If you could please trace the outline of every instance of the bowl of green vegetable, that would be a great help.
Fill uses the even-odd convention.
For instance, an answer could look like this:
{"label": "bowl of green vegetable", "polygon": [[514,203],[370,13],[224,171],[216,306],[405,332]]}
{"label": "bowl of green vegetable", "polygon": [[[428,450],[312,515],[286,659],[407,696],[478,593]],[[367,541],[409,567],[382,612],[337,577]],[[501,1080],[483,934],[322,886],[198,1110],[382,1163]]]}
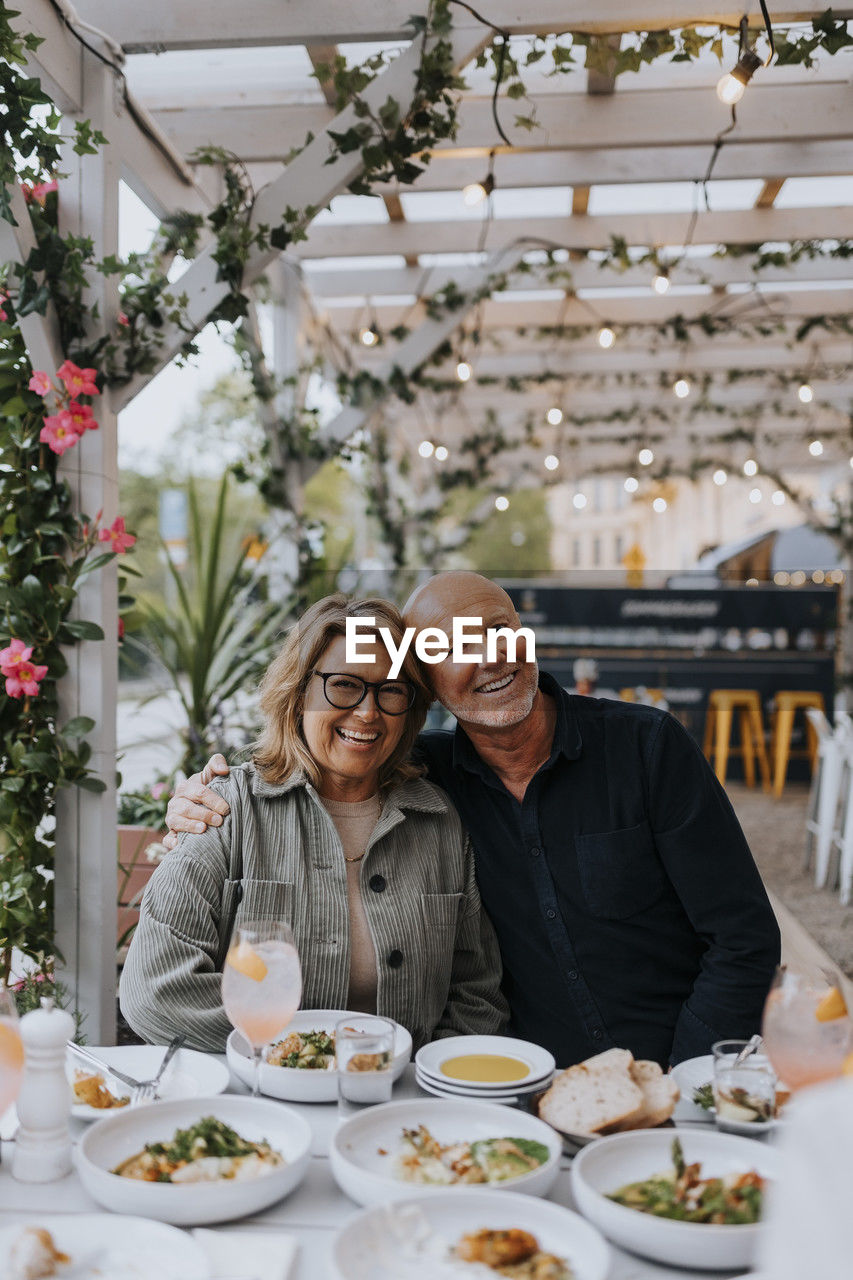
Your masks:
{"label": "bowl of green vegetable", "polygon": [[698,1128],[633,1131],[606,1137],[583,1149],[572,1162],[572,1191],[577,1209],[615,1243],[635,1253],[669,1264],[709,1270],[750,1266],[756,1250],[767,1183],[778,1175],[778,1153],[771,1147],[750,1139]]}

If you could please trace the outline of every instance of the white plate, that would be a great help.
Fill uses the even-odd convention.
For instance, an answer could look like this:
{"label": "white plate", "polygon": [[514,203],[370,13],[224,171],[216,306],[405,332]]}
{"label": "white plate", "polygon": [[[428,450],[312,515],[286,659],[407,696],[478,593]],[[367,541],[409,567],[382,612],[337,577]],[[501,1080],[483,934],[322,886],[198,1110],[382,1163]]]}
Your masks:
{"label": "white plate", "polygon": [[599,1233],[575,1213],[551,1202],[511,1192],[472,1188],[461,1201],[450,1189],[438,1192],[435,1196],[411,1199],[391,1205],[377,1205],[355,1216],[339,1231],[333,1247],[332,1262],[334,1280],[440,1280],[465,1280],[466,1274],[476,1277],[490,1273],[463,1263],[443,1264],[447,1253],[466,1233],[482,1228],[501,1229],[516,1227],[533,1233],[542,1249],[568,1260],[574,1280],[606,1280],[611,1252]]}
{"label": "white plate", "polygon": [[771,1181],[779,1175],[779,1155],[772,1146],[710,1129],[638,1130],[603,1138],[580,1151],[571,1165],[572,1196],[578,1209],[614,1243],[656,1261],[689,1268],[718,1269],[748,1267],[754,1258],[761,1224],[731,1225],[700,1224],[655,1217],[614,1202],[607,1197],[625,1185],[671,1169],[671,1144],[676,1135],[680,1138],[686,1163],[701,1162],[701,1177],[724,1176],[754,1170]]}
{"label": "white plate", "polygon": [[[267,1096],[284,1100],[307,1102],[331,1102],[337,1099],[337,1072],[334,1068],[325,1070],[281,1067],[264,1062],[260,1069],[260,1092]],[[349,1010],[300,1010],[293,1018],[284,1035],[292,1031],[322,1031],[333,1033],[339,1020],[364,1016]],[[229,1035],[226,1045],[226,1055],[229,1066],[236,1076],[250,1086],[253,1079],[253,1067],[249,1047],[240,1032],[236,1030]],[[394,1058],[391,1071],[393,1080],[398,1080],[411,1058],[412,1042],[411,1035],[405,1027],[395,1022]]]}
{"label": "white plate", "polygon": [[[387,1103],[371,1107],[341,1124],[333,1137],[329,1152],[332,1173],[341,1189],[358,1203],[365,1205],[445,1192],[448,1188],[412,1184],[394,1176],[394,1162],[400,1147],[403,1129],[425,1125],[441,1144],[503,1137],[531,1139],[546,1144],[550,1153],[548,1160],[537,1169],[505,1182],[489,1184],[494,1189],[519,1191],[536,1196],[546,1195],[558,1174],[562,1145],[559,1135],[541,1120],[521,1111],[511,1111],[499,1104],[460,1099],[436,1100],[421,1099]],[[455,1185],[452,1192],[465,1196],[477,1186]]]}
{"label": "white plate", "polygon": [[449,1097],[459,1096],[476,1098],[483,1101],[494,1101],[502,1098],[524,1096],[541,1092],[548,1088],[552,1078],[547,1077],[526,1087],[519,1085],[511,1085],[499,1090],[490,1090],[487,1095],[475,1084],[456,1085],[448,1081],[440,1081],[423,1073],[416,1067],[416,1082],[433,1091]]}
{"label": "white plate", "polygon": [[[434,1097],[454,1099],[464,1096],[476,1098],[478,1095],[461,1095],[444,1090],[421,1077],[416,1077],[416,1082],[420,1088]],[[519,1101],[519,1096],[514,1093],[509,1095],[490,1095],[489,1102],[511,1105]]]}
{"label": "white plate", "polygon": [[[474,1085],[485,1093],[492,1091],[505,1092],[510,1085],[528,1085],[553,1074],[556,1065],[553,1056],[546,1050],[531,1042],[502,1036],[472,1035],[438,1039],[424,1046],[416,1053],[415,1061],[422,1075],[441,1083]],[[441,1070],[441,1064],[449,1059],[469,1055],[494,1055],[519,1059],[528,1067],[527,1073],[513,1080],[490,1083],[465,1081],[444,1075]]]}
{"label": "white plate", "polygon": [[58,1215],[45,1214],[27,1215],[27,1220],[13,1225],[0,1227],[0,1258],[8,1259],[13,1242],[20,1236],[25,1226],[44,1227],[50,1232],[57,1248],[69,1255],[72,1264],[61,1267],[62,1280],[102,1280],[106,1277],[120,1277],[124,1280],[150,1280],[154,1275],[160,1280],[208,1280],[212,1272],[205,1254],[191,1237],[171,1226],[141,1218],[108,1214]]}
{"label": "white plate", "polygon": [[[304,1117],[274,1101],[220,1094],[214,1097],[185,1099],[117,1111],[87,1128],[76,1149],[75,1161],[79,1177],[88,1192],[103,1206],[117,1213],[129,1212],[181,1226],[200,1225],[244,1217],[279,1201],[303,1180],[310,1160],[311,1129]],[[214,1116],[234,1128],[239,1135],[253,1142],[265,1139],[284,1157],[286,1164],[254,1179],[176,1185],[124,1178],[111,1172],[118,1164],[136,1154],[148,1143],[171,1140],[176,1130],[189,1127],[204,1116]]]}
{"label": "white plate", "polygon": [[[230,1082],[228,1068],[213,1056],[195,1050],[180,1048],[168,1066],[158,1089],[159,1097],[158,1102],[196,1096],[211,1096],[226,1091]],[[89,1051],[111,1066],[136,1079],[147,1080],[155,1076],[166,1050],[166,1046],[140,1045],[129,1046],[93,1047]],[[66,1075],[72,1084],[77,1071],[89,1075],[96,1073],[96,1069],[70,1050],[66,1053]],[[98,1109],[76,1102],[72,1107],[72,1114],[75,1118],[87,1121],[98,1120],[115,1113],[115,1109]],[[130,1089],[105,1072],[104,1084],[117,1097],[129,1097]]]}

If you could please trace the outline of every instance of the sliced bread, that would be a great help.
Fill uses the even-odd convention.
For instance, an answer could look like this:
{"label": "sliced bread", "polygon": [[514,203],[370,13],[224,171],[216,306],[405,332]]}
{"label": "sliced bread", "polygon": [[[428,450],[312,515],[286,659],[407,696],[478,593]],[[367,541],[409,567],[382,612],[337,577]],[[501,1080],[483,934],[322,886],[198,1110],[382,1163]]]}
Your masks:
{"label": "sliced bread", "polygon": [[638,1128],[654,1127],[669,1119],[680,1096],[679,1088],[672,1075],[665,1075],[657,1062],[645,1060],[634,1060],[629,1067],[632,1078],[642,1091],[644,1099],[643,1107],[639,1114],[624,1119],[616,1124],[610,1131],[615,1132]]}
{"label": "sliced bread", "polygon": [[555,1128],[565,1133],[591,1134],[633,1118],[645,1110],[645,1097],[642,1087],[631,1078],[630,1069],[633,1059],[630,1051],[614,1048],[569,1068],[557,1076],[539,1102],[539,1115]]}

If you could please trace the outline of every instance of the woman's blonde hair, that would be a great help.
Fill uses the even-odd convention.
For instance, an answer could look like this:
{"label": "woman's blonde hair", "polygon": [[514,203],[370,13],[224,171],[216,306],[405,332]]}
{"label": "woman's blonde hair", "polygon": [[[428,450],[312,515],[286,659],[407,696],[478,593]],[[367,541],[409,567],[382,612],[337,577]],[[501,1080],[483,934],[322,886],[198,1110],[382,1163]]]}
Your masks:
{"label": "woman's blonde hair", "polygon": [[[321,781],[321,771],[309,750],[303,732],[304,699],[308,682],[322,655],[333,639],[346,634],[346,618],[376,618],[376,629],[386,626],[398,647],[404,635],[403,619],[396,607],[382,598],[352,600],[339,592],[313,604],[292,629],[282,649],[270,665],[260,685],[260,707],[264,717],[264,728],[255,746],[252,758],[263,779],[274,784],[281,783],[297,769],[302,771],[315,786]],[[403,733],[394,751],[379,771],[379,786],[419,776],[424,770],[408,759],[423,724],[432,698],[413,653],[408,649],[400,675],[414,686],[416,693],[412,708],[406,713]]]}

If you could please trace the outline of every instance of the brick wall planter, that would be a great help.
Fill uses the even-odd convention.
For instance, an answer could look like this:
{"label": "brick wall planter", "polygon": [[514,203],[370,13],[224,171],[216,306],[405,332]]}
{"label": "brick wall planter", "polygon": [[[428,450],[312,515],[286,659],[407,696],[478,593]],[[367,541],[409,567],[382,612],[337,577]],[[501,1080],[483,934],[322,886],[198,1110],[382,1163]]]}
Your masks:
{"label": "brick wall planter", "polygon": [[139,905],[146,886],[157,865],[149,862],[145,856],[148,845],[161,839],[166,831],[138,826],[118,825],[117,905],[117,940],[119,944],[119,961],[123,960],[129,941],[128,931],[135,927],[139,916]]}

